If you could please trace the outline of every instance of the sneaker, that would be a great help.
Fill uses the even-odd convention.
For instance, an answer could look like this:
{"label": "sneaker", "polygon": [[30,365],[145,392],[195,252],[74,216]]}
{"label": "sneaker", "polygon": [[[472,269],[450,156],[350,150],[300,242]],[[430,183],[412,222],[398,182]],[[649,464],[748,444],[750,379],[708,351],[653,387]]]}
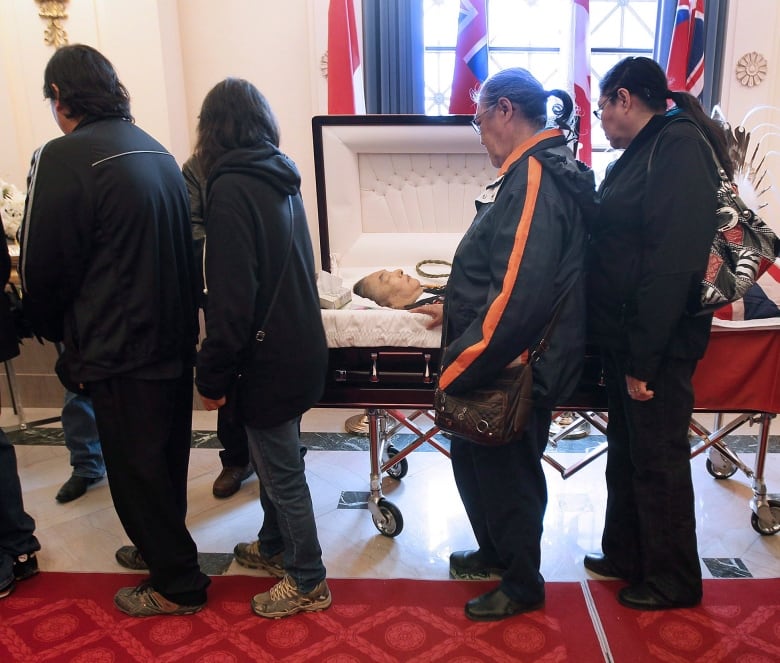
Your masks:
{"label": "sneaker", "polygon": [[35,551],[28,554],[19,555],[14,562],[13,567],[13,571],[15,580],[25,580],[39,573],[38,563]]}
{"label": "sneaker", "polygon": [[247,568],[264,570],[274,577],[281,578],[285,576],[285,571],[283,567],[283,554],[279,553],[270,557],[265,556],[260,550],[260,544],[257,540],[250,543],[238,543],[234,549],[234,559],[241,565]]}
{"label": "sneaker", "polygon": [[13,592],[15,588],[15,579],[11,578],[7,583],[0,588],[0,599],[5,598]]}
{"label": "sneaker", "polygon": [[119,610],[133,617],[140,617],[166,615],[189,615],[198,612],[205,606],[205,602],[197,605],[186,606],[177,604],[165,598],[151,586],[147,581],[135,587],[128,587],[120,589],[114,597],[114,603]]}
{"label": "sneaker", "polygon": [[472,551],[460,551],[451,553],[449,574],[451,578],[464,580],[477,579],[486,579],[492,576],[502,576],[506,569],[498,566],[492,566],[485,562],[477,549]]}
{"label": "sneaker", "polygon": [[313,590],[305,594],[299,591],[295,582],[289,575],[286,575],[268,591],[254,596],[250,603],[254,613],[260,616],[270,618],[281,618],[301,612],[314,612],[326,609],[331,605],[332,597],[325,579],[316,585]]}
{"label": "sneaker", "polygon": [[147,570],[148,566],[142,557],[136,546],[130,545],[120,547],[115,554],[115,558],[120,565],[126,568],[134,570]]}

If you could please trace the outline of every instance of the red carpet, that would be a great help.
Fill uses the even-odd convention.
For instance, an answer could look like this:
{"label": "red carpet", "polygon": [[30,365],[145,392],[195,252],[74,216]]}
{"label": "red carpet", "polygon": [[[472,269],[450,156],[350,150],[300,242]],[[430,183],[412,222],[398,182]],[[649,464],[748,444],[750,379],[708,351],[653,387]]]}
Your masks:
{"label": "red carpet", "polygon": [[592,595],[615,663],[667,662],[672,663],[692,662],[709,663],[777,663],[780,659],[780,579],[722,579],[704,581],[704,599],[701,605],[693,609],[652,612],[641,612],[622,607],[616,600],[617,591],[625,584],[618,581],[589,581],[588,586]]}
{"label": "red carpet", "polygon": [[505,662],[593,662],[604,661],[579,583],[548,583],[546,609],[500,622],[480,624],[464,618],[464,601],[492,587],[492,583],[449,581],[375,580],[328,580],[334,599],[330,610],[272,621],[252,615],[249,605],[251,595],[269,589],[274,579],[245,576],[213,577],[207,607],[196,615],[184,617],[130,618],[119,612],[111,601],[116,590],[143,578],[135,575],[45,573],[18,584],[16,591],[0,603],[0,661],[99,663],[134,661],[220,663],[288,661],[293,662],[340,663],[434,661],[446,663]]}

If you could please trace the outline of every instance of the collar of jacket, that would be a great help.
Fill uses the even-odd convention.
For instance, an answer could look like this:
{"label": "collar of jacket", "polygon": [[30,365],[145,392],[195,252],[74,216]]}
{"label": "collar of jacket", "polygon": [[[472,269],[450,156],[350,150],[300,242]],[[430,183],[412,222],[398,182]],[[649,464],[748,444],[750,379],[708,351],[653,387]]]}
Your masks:
{"label": "collar of jacket", "polygon": [[[536,151],[534,148],[540,149],[540,144],[548,140],[557,138],[565,142],[562,131],[559,129],[550,129],[541,131],[535,134],[515,148],[505,160],[498,173],[499,177],[505,174],[510,167],[516,162],[525,156],[529,152]],[[560,141],[555,141],[555,145],[560,144]]]}

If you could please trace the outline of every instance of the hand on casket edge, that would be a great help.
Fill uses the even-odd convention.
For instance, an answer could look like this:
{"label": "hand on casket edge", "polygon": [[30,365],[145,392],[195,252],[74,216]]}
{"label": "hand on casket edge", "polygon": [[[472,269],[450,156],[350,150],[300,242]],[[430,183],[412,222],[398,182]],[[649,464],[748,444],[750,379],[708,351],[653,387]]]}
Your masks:
{"label": "hand on casket edge", "polygon": [[426,324],[426,329],[433,329],[442,325],[443,319],[443,303],[436,303],[432,304],[428,304],[416,307],[409,312],[417,314],[423,314],[428,316],[432,319]]}

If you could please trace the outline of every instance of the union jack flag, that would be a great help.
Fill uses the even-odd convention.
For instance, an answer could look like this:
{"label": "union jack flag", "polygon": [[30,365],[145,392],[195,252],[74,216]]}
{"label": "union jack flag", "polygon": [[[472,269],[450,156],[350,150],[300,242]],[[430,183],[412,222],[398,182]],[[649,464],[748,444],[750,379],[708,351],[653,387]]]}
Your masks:
{"label": "union jack flag", "polygon": [[699,96],[703,90],[704,52],[704,22],[705,0],[678,0],[674,27],[666,70],[670,90],[686,90],[695,96]]}
{"label": "union jack flag", "polygon": [[487,78],[488,66],[487,17],[486,0],[460,0],[455,63],[449,110],[450,113],[470,114],[474,112],[475,106],[470,96],[471,90],[475,89]]}

